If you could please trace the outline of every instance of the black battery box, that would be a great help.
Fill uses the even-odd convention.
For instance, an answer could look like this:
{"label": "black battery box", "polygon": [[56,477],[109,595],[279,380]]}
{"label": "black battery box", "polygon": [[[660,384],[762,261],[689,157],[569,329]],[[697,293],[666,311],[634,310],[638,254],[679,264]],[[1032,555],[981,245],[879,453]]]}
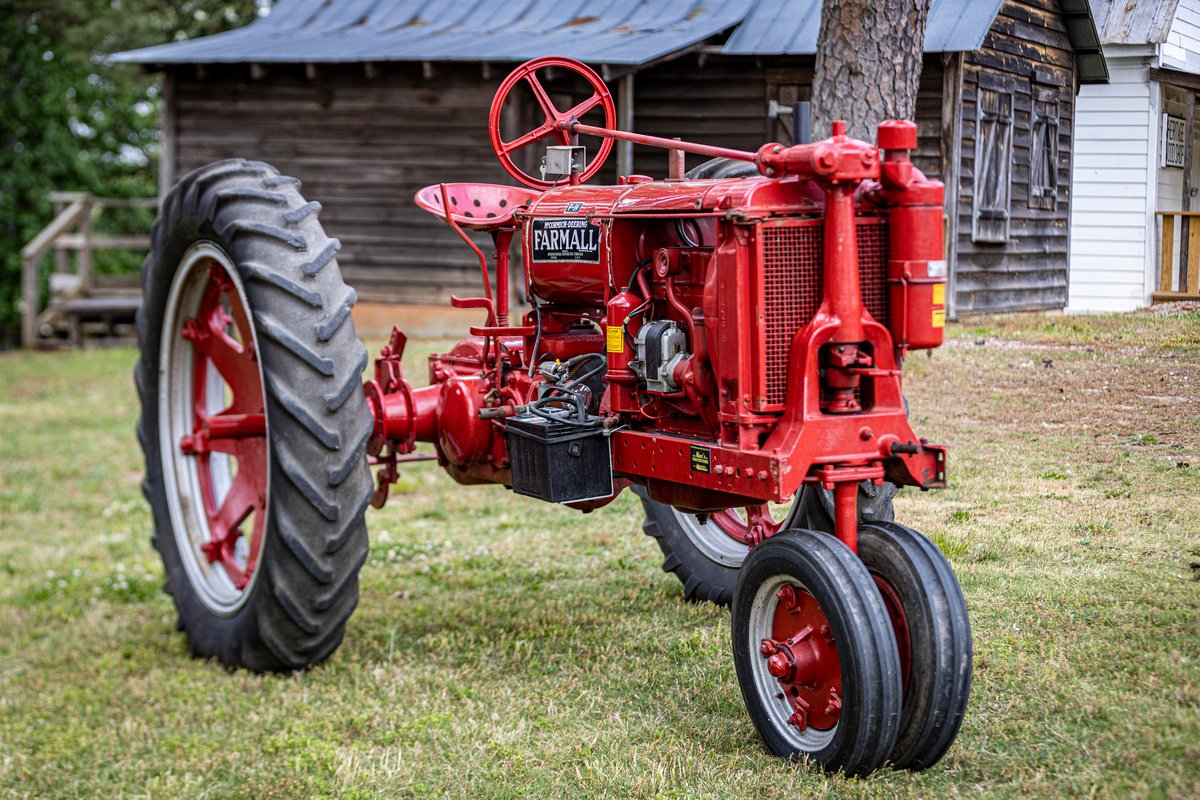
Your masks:
{"label": "black battery box", "polygon": [[[607,498],[613,496],[613,483],[610,440],[599,426],[583,427],[573,421],[579,419],[566,410],[546,409],[546,414],[557,419],[550,419],[527,412],[509,418],[506,422],[506,439],[512,474],[512,488],[515,493],[557,503],[564,503]],[[598,423],[601,418],[588,416],[586,422]]]}

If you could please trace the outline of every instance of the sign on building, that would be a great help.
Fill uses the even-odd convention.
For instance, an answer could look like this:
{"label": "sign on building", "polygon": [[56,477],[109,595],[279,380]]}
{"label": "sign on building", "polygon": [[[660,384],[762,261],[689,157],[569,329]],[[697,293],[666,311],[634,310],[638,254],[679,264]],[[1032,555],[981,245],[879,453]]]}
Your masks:
{"label": "sign on building", "polygon": [[1163,136],[1161,152],[1161,167],[1184,167],[1184,159],[1186,128],[1185,119],[1163,114]]}

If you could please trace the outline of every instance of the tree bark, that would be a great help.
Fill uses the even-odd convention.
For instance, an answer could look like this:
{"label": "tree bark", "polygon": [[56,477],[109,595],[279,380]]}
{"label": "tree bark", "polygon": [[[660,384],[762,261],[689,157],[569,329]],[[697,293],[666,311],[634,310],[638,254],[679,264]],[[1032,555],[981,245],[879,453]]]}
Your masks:
{"label": "tree bark", "polygon": [[813,90],[813,140],[828,137],[832,120],[846,120],[848,135],[870,142],[874,142],[876,125],[887,119],[913,119],[921,70],[927,17],[931,0],[824,0],[817,48]]}

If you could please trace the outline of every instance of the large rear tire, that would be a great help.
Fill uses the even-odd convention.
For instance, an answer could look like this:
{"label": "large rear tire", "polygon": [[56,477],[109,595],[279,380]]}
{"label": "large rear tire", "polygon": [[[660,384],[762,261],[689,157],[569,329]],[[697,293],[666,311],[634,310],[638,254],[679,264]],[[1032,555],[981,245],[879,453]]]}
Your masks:
{"label": "large rear tire", "polygon": [[368,357],[349,316],[356,294],[342,280],[334,258],[340,244],[326,236],[316,216],[321,205],[304,201],[297,181],[260,162],[227,160],[190,172],[165,197],[142,274],[143,304],[136,320],[141,354],[134,376],[143,408],[137,429],[146,460],[144,490],[154,517],[154,544],[163,559],[167,583],[193,654],[259,672],[302,669],[326,659],[338,646],[358,598],[358,573],[369,551],[364,516],[373,488],[364,450],[373,425],[359,382]]}
{"label": "large rear tire", "polygon": [[662,570],[675,574],[683,586],[685,599],[694,602],[712,602],[718,605],[730,605],[738,572],[750,549],[752,524],[761,526],[760,535],[769,536],[790,525],[793,506],[775,508],[765,505],[747,509],[732,509],[703,517],[649,499],[640,486],[633,489],[642,499],[645,515],[642,532],[655,539],[664,557]]}

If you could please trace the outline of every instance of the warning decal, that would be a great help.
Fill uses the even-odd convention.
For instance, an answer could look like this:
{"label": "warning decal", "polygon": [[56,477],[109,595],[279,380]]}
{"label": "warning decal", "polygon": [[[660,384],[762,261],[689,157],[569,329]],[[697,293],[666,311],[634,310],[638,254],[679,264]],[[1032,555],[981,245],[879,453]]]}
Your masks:
{"label": "warning decal", "polygon": [[532,262],[562,262],[598,264],[600,259],[600,228],[594,225],[587,218],[536,218],[531,221]]}
{"label": "warning decal", "polygon": [[606,331],[606,351],[609,353],[623,353],[625,348],[624,337],[624,329],[619,326],[607,326]]}

